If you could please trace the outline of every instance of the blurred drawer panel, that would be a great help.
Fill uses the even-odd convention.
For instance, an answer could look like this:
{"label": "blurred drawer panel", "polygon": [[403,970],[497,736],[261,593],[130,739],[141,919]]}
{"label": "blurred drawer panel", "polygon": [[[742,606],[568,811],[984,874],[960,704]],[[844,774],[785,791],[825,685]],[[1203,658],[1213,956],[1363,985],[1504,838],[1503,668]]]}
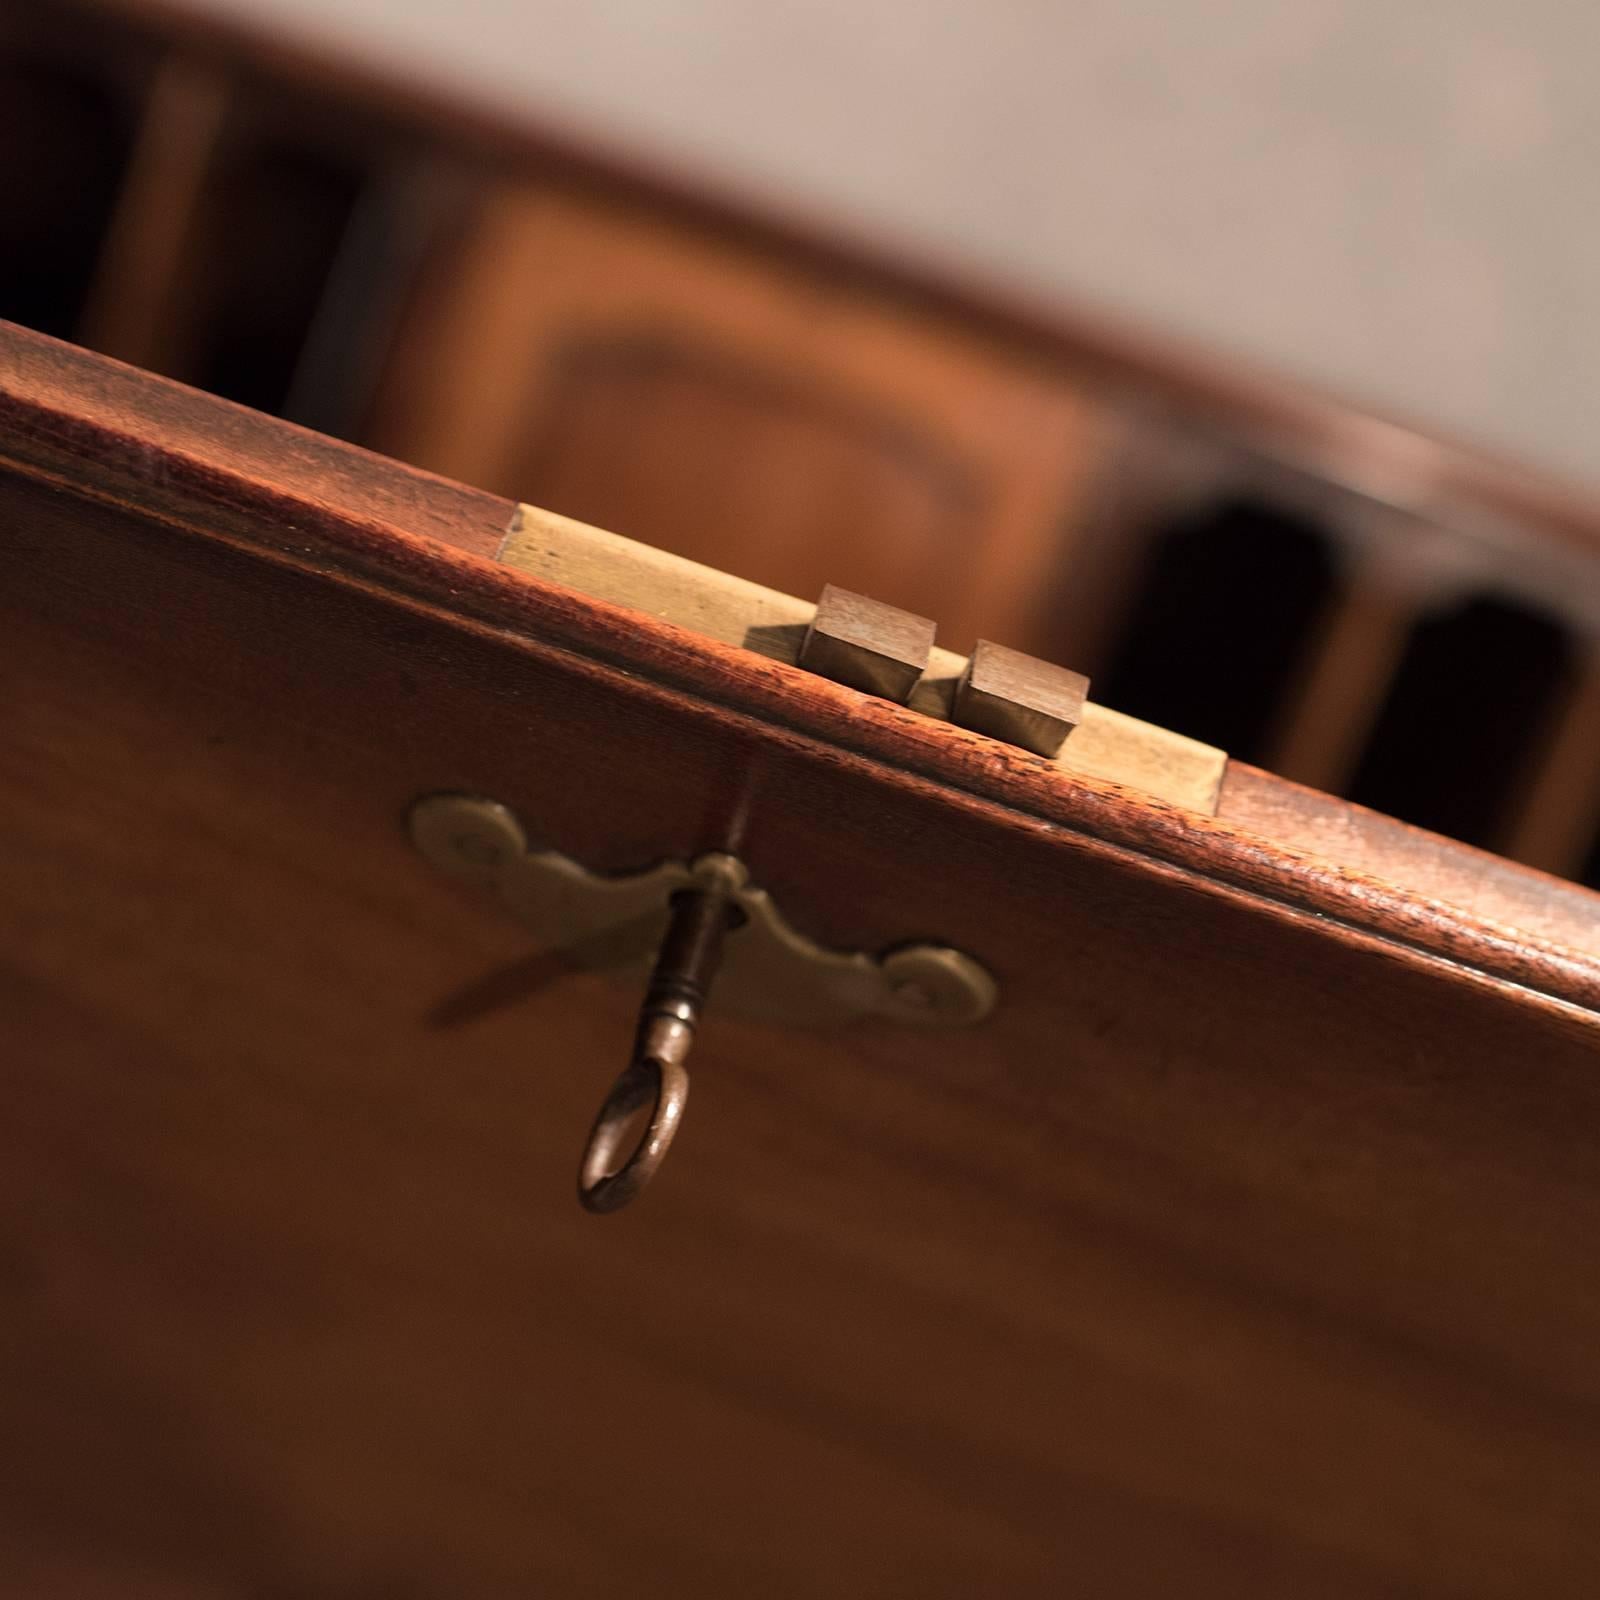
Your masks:
{"label": "blurred drawer panel", "polygon": [[519,495],[800,595],[835,581],[938,619],[942,642],[961,649],[980,632],[1021,645],[1033,641],[1045,579],[1063,558],[1063,530],[1084,488],[1099,423],[1073,384],[1043,364],[1020,359],[837,278],[823,280],[770,256],[608,203],[548,190],[522,188],[488,195],[454,253],[442,255],[401,348],[371,440],[379,449],[496,491]]}

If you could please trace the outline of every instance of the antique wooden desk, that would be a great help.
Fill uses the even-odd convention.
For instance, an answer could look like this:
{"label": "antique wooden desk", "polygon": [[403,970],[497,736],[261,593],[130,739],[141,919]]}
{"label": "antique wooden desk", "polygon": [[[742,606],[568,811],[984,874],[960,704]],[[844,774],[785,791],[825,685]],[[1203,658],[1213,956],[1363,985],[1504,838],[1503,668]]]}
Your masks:
{"label": "antique wooden desk", "polygon": [[[10,328],[0,338],[0,1162],[5,1337],[0,1340],[0,1565],[7,1594],[138,1595],[1591,1595],[1600,1576],[1600,932],[1594,895],[1230,763],[1209,816],[533,576],[499,559],[513,505]],[[695,1052],[695,1104],[667,1168],[636,1207],[596,1220],[573,1203],[573,1164],[594,1107],[627,1051],[637,987],[542,956],[494,903],[432,871],[406,836],[408,807],[437,790],[495,796],[546,844],[607,872],[731,849],[810,937],[851,950],[936,938],[980,959],[999,989],[990,1018],[970,1030],[782,1029],[711,1012]]]}

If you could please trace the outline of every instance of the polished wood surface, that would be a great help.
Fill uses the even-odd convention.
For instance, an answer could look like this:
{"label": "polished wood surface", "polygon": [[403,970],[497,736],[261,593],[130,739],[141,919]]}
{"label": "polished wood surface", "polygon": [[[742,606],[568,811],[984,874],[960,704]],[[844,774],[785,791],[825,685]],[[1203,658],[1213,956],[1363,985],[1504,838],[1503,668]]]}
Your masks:
{"label": "polished wood surface", "polygon": [[[1470,911],[1429,892],[1481,859],[1438,840],[1443,868],[1408,882],[1405,853],[1347,817],[1343,862],[1286,835],[1314,802],[1248,773],[1217,820],[1185,818],[915,714],[495,566],[509,505],[9,330],[0,341],[0,655],[7,683],[0,757],[0,1040],[9,1109],[0,1129],[7,1338],[0,1345],[3,1555],[14,1571],[177,1594],[625,1594],[1590,1595],[1600,1574],[1600,1296],[1592,1266],[1600,1222],[1600,953],[1517,908],[1594,909],[1595,897],[1515,868]],[[630,1215],[596,1222],[571,1197],[577,1146],[630,1034],[627,990],[528,961],[514,926],[426,870],[403,837],[407,803],[437,788],[494,794],[550,842],[599,867],[732,846],[809,933],[851,946],[942,937],[978,954],[1002,985],[993,1021],[959,1038],[871,1027],[811,1038],[711,1018],[688,1125],[659,1183]]]}
{"label": "polished wood surface", "polygon": [[1404,885],[1409,895],[1436,902],[1480,923],[1499,926],[1515,942],[1537,939],[1600,959],[1600,906],[1594,893],[1372,811],[1300,786],[1240,762],[1230,762],[1222,787],[1218,816],[1244,833],[1269,838],[1277,849],[1299,853],[1307,869],[1315,862],[1390,885]]}

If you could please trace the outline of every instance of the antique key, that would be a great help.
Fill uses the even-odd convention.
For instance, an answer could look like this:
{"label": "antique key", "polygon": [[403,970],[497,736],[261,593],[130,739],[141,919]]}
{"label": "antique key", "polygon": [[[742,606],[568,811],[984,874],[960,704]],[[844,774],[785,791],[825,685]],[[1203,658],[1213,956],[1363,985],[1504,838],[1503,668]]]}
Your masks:
{"label": "antique key", "polygon": [[824,1028],[870,1019],[928,1029],[969,1027],[987,1016],[998,999],[995,981],[975,958],[946,944],[911,940],[875,952],[824,947],[793,926],[737,857],[717,851],[620,874],[598,874],[554,850],[532,846],[512,810],[487,797],[444,793],[418,798],[408,814],[412,838],[424,856],[453,879],[494,889],[503,907],[533,934],[538,949],[564,952],[574,964],[595,970],[636,971],[654,955],[627,1065],[606,1096],[582,1152],[578,1181],[579,1200],[592,1213],[613,1212],[635,1198],[658,1170],[682,1121],[688,1090],[687,1059],[713,984],[720,971],[719,1004],[738,1017],[775,1027]]}
{"label": "antique key", "polygon": [[[714,855],[697,863],[702,885],[680,890],[671,899],[671,916],[641,1006],[631,1060],[616,1081],[598,1113],[580,1164],[578,1191],[581,1204],[593,1213],[610,1212],[628,1203],[650,1179],[666,1155],[683,1114],[689,1085],[686,1061],[721,958],[725,933],[743,919],[731,896],[748,878],[742,865],[732,856]],[[630,1125],[647,1104],[652,1105],[649,1121],[631,1156],[618,1159]]]}

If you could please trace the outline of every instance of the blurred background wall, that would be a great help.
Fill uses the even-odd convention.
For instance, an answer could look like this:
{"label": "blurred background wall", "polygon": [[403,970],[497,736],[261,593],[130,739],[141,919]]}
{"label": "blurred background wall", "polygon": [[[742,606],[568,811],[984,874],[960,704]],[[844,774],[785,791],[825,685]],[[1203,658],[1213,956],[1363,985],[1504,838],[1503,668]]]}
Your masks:
{"label": "blurred background wall", "polygon": [[320,40],[512,113],[561,121],[622,153],[642,154],[909,254],[971,270],[1048,302],[1081,301],[1599,484],[1594,438],[1600,405],[1600,213],[1594,187],[1600,167],[1600,9],[1584,0],[1459,0],[1430,5],[1379,0],[1228,0],[1227,5],[1047,0],[466,0],[212,0],[209,9]]}

